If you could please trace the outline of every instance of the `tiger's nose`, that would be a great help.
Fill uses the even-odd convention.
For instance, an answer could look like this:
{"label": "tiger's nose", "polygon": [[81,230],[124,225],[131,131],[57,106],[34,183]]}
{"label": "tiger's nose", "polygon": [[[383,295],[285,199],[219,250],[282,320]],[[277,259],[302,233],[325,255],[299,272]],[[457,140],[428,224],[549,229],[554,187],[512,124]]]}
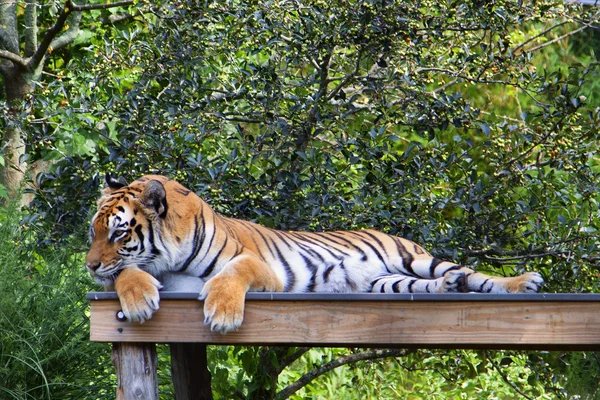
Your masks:
{"label": "tiger's nose", "polygon": [[95,261],[97,262],[93,262],[86,264],[87,269],[91,272],[94,272],[101,266],[101,262],[99,261]]}

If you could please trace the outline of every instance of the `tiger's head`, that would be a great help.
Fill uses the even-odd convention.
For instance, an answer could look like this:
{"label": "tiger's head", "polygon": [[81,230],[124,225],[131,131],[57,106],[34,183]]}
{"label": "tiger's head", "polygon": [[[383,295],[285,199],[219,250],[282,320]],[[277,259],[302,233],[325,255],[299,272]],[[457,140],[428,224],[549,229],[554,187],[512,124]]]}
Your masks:
{"label": "tiger's head", "polygon": [[164,238],[164,231],[169,230],[169,238],[174,236],[183,237],[184,233],[172,232],[173,227],[179,225],[179,230],[185,229],[177,219],[181,218],[181,213],[169,213],[170,199],[177,204],[186,189],[177,183],[163,176],[153,175],[143,177],[128,185],[106,174],[106,186],[97,202],[98,210],[92,219],[89,232],[91,243],[86,259],[86,267],[97,282],[106,285],[113,284],[120,271],[131,266],[135,266],[155,276],[166,270],[172,262],[169,241]]}

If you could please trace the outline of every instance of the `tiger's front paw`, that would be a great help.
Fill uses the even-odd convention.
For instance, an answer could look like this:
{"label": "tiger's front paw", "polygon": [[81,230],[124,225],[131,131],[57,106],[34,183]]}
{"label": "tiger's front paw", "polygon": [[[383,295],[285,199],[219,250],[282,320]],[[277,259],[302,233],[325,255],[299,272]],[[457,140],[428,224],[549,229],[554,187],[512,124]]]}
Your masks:
{"label": "tiger's front paw", "polygon": [[151,318],[154,312],[159,309],[159,290],[161,286],[160,282],[151,275],[137,268],[126,268],[120,274],[115,282],[115,288],[118,295],[123,313],[127,320],[142,323]]}
{"label": "tiger's front paw", "polygon": [[228,332],[237,330],[241,326],[243,319],[245,295],[247,290],[243,285],[237,282],[234,277],[222,276],[215,276],[206,283],[200,295],[199,300],[204,300],[204,306],[205,324],[210,326],[212,331],[220,332],[224,334]]}

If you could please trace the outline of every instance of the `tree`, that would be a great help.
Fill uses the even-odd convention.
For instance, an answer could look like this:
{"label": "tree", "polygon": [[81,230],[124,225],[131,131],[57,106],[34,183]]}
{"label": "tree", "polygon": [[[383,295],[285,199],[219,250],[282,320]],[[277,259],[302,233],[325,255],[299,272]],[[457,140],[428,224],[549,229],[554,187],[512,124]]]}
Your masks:
{"label": "tree", "polygon": [[[92,205],[99,170],[122,171],[130,179],[147,172],[161,172],[185,183],[224,214],[253,220],[275,228],[320,230],[374,227],[418,241],[438,256],[498,274],[511,274],[534,268],[545,276],[548,291],[589,291],[598,289],[598,158],[598,100],[593,93],[596,64],[587,46],[580,46],[578,57],[566,58],[556,46],[567,43],[599,19],[595,8],[582,8],[559,1],[440,1],[402,2],[278,1],[261,4],[237,0],[201,4],[191,1],[155,3],[140,11],[153,40],[141,30],[125,31],[87,59],[71,60],[79,72],[64,88],[79,105],[82,125],[98,137],[95,151],[62,159],[42,181],[34,205],[50,224],[60,220],[57,237],[85,223],[81,209]],[[233,379],[244,397],[273,397],[276,386],[286,362],[309,353],[269,349],[232,351],[243,359],[235,377],[215,362],[215,391],[228,398]],[[541,375],[551,375],[537,358],[510,355],[508,363],[521,360]],[[438,353],[445,369],[463,374],[446,353]],[[54,152],[61,133],[49,128],[46,135]],[[58,122],[70,117],[50,107],[47,112]],[[494,370],[501,370],[505,359],[490,356]],[[220,349],[212,356],[233,363]],[[425,366],[427,355],[421,352],[415,356]],[[523,383],[534,395],[539,386]]]}
{"label": "tree", "polygon": [[[27,96],[35,91],[36,83],[40,80],[45,63],[49,57],[75,41],[82,32],[81,26],[82,12],[133,5],[133,1],[122,1],[114,3],[79,5],[70,0],[65,1],[60,10],[57,2],[53,1],[43,4],[33,0],[24,1],[7,1],[0,4],[0,22],[2,26],[0,33],[0,74],[4,83],[4,95],[9,107],[9,111],[21,118],[31,115],[31,110],[27,105]],[[19,128],[20,122],[17,120],[5,126],[2,144],[4,151],[3,167],[0,176],[0,181],[13,197],[21,190],[27,165],[25,133]],[[53,20],[40,37],[38,32],[41,27],[45,27],[49,19]],[[25,101],[23,113],[19,113],[19,101]]]}

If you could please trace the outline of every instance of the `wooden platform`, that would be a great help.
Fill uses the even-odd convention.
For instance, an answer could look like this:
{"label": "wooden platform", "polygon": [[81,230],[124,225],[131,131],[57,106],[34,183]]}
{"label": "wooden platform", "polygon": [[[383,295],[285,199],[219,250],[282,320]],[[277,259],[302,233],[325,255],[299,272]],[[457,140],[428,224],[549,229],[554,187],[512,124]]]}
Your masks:
{"label": "wooden platform", "polygon": [[160,309],[151,320],[141,324],[119,321],[117,317],[120,307],[115,293],[88,293],[91,304],[91,340],[101,342],[192,343],[242,345],[295,345],[354,347],[480,348],[495,349],[600,350],[600,294],[509,294],[499,295],[474,293],[464,294],[328,294],[252,293],[247,295],[245,317],[241,330],[224,335],[212,332],[204,325],[203,306],[195,293],[161,292]]}

